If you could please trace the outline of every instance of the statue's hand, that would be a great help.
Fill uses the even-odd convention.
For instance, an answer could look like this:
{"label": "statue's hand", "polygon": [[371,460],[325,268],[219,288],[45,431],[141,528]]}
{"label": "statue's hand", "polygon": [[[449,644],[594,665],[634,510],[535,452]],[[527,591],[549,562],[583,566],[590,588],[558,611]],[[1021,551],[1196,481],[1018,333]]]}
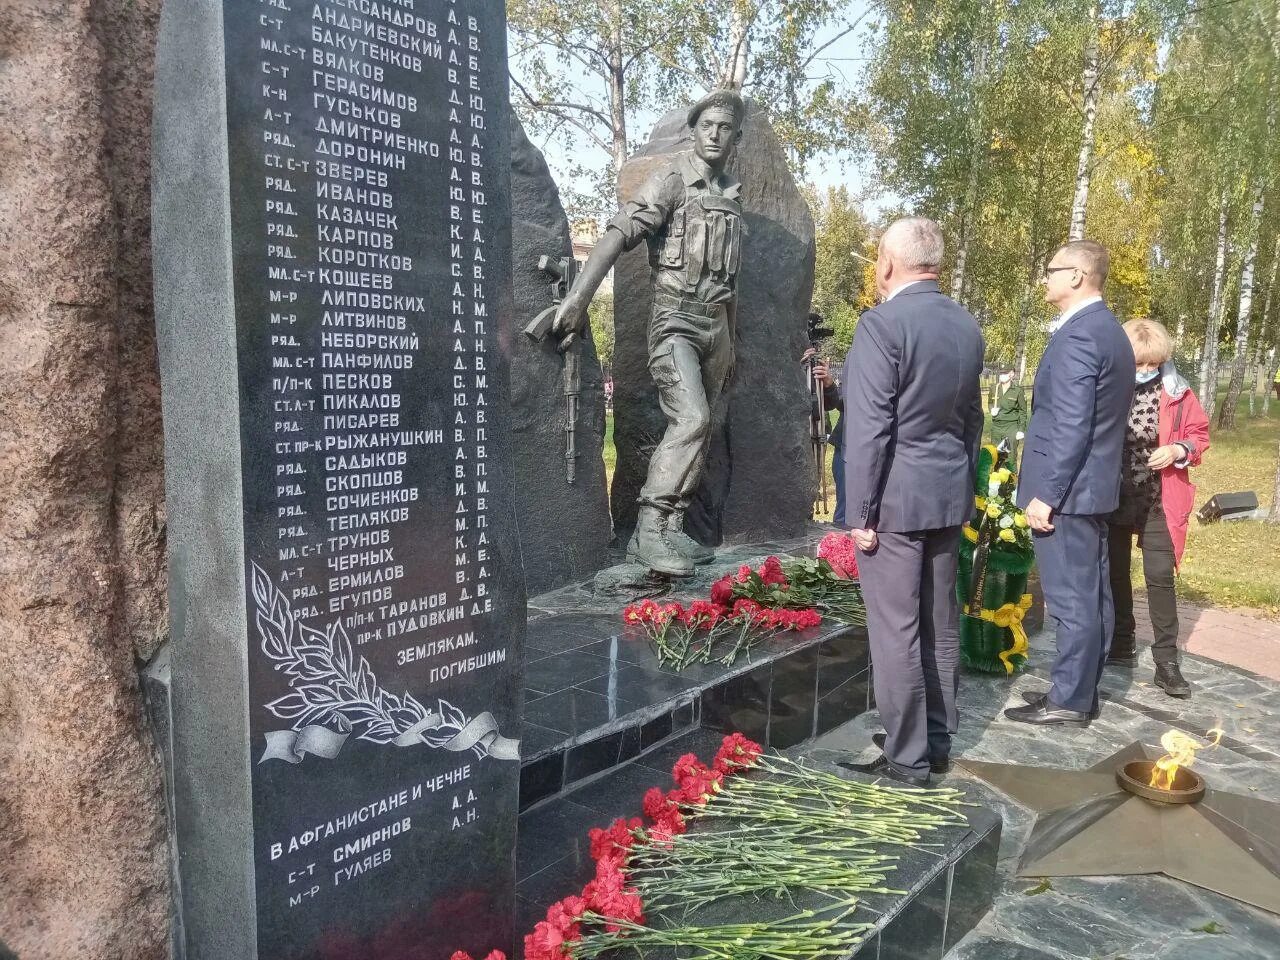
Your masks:
{"label": "statue's hand", "polygon": [[[561,303],[557,311],[553,324],[553,332],[562,337],[571,336],[578,333],[585,325],[586,317],[585,305],[579,305],[574,297],[570,296]],[[565,349],[563,343],[561,349]]]}

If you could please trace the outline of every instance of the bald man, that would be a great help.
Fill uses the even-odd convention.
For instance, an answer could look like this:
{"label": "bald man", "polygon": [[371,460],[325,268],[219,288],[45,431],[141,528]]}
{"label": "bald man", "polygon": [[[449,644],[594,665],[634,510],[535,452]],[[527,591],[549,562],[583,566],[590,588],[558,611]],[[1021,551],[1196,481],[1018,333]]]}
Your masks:
{"label": "bald man", "polygon": [[884,754],[871,763],[845,766],[919,786],[948,769],[952,735],[956,732],[959,642],[956,586],[960,530],[973,511],[973,479],[984,421],[979,379],[984,357],[984,340],[972,315],[940,292],[937,280],[945,249],[940,226],[929,219],[912,218],[894,222],[883,235],[876,265],[876,286],[882,303],[861,315],[845,368],[846,517],[856,543],[867,611],[876,702],[886,731],[880,742]]}

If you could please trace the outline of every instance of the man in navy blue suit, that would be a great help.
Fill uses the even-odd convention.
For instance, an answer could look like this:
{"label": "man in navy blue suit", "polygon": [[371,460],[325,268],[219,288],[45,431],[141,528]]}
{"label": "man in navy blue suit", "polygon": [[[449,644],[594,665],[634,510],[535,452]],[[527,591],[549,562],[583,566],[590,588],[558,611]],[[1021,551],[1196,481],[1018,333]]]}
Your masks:
{"label": "man in navy blue suit", "polygon": [[1118,506],[1122,450],[1135,383],[1133,350],[1122,328],[1101,297],[1109,267],[1109,253],[1097,242],[1081,240],[1066,244],[1051,257],[1044,274],[1045,298],[1061,311],[1035,376],[1032,409],[1018,483],[1018,503],[1025,511],[1033,536],[1047,610],[1057,623],[1057,656],[1051,673],[1053,685],[1046,695],[1004,712],[1008,718],[1031,724],[1085,726],[1098,714],[1098,687],[1114,630],[1114,607],[1109,582],[1106,517]]}
{"label": "man in navy blue suit", "polygon": [[945,773],[958,720],[956,706],[959,651],[959,615],[956,586],[960,530],[973,511],[973,474],[984,422],[979,381],[984,352],[983,337],[972,315],[940,292],[937,278],[944,252],[940,226],[926,218],[911,218],[892,223],[882,238],[876,265],[876,284],[882,303],[861,315],[843,375],[846,466],[846,518],[859,552],[860,578],[865,591],[876,703],[887,733],[876,740],[884,754],[871,763],[845,766],[915,784],[927,784],[931,772]]}

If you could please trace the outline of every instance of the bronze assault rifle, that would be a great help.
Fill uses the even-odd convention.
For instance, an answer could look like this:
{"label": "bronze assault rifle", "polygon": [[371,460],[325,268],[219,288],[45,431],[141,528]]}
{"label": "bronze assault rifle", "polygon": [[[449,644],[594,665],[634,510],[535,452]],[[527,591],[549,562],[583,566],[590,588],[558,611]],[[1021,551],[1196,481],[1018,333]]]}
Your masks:
{"label": "bronze assault rifle", "polygon": [[[557,259],[542,254],[538,263],[539,270],[551,278],[552,304],[540,312],[524,329],[524,333],[536,342],[542,343],[551,332],[557,311],[576,279],[579,264],[573,257],[561,257]],[[566,406],[566,420],[565,424],[566,444],[565,456],[567,481],[571,486],[576,480],[576,431],[579,415],[579,400],[581,392],[580,359],[580,344],[562,350],[563,374],[563,390]]]}

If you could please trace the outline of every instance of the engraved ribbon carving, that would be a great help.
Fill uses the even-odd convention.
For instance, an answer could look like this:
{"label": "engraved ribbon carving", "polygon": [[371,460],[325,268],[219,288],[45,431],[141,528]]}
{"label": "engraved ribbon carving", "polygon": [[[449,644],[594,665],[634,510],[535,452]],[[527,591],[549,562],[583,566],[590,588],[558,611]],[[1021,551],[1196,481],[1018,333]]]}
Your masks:
{"label": "engraved ribbon carving", "polygon": [[[334,759],[350,736],[319,725],[308,725],[299,730],[274,731],[265,734],[267,746],[259,762],[276,759],[294,764],[299,763],[309,754],[326,759]],[[448,740],[438,744],[439,748],[454,752],[476,749],[479,755],[504,760],[519,760],[519,741],[501,736],[497,720],[486,711],[471,720],[461,730]],[[442,723],[441,717],[430,715],[390,742],[396,747],[409,747],[424,743],[437,746],[422,735],[437,729]]]}
{"label": "engraved ribbon carving", "polygon": [[265,706],[276,717],[293,721],[292,729],[265,733],[267,745],[259,762],[276,759],[297,764],[310,755],[333,760],[351,736],[378,744],[408,747],[421,744],[454,752],[473,751],[477,757],[519,761],[519,741],[502,736],[496,718],[486,711],[471,719],[447,701],[439,699],[434,710],[426,707],[408,693],[400,697],[381,688],[366,659],[355,655],[340,618],[321,631],[298,621],[289,601],[257,563],[251,563],[250,586],[255,603],[255,620],[264,654],[289,677],[290,692]]}

